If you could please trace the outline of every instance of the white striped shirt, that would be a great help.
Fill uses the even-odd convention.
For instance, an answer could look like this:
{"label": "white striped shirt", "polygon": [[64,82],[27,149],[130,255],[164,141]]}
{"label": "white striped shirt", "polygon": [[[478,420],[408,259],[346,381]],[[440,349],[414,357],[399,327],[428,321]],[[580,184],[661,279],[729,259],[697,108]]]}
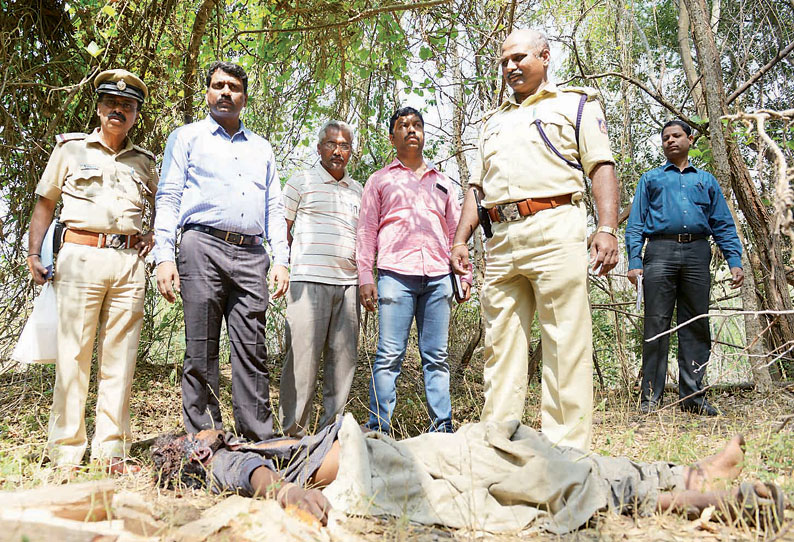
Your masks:
{"label": "white striped shirt", "polygon": [[358,279],[355,255],[356,231],[363,187],[346,173],[339,182],[325,170],[319,163],[315,168],[302,171],[292,176],[283,188],[285,218],[294,222],[294,231],[291,249],[291,280],[341,285],[358,284]]}

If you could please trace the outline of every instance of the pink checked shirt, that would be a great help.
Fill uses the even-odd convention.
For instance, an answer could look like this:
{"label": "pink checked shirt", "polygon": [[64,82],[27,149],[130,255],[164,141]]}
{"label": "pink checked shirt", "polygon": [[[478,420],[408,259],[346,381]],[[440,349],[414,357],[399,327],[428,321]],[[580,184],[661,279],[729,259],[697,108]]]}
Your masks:
{"label": "pink checked shirt", "polygon": [[412,170],[396,159],[392,163],[371,175],[364,188],[357,232],[356,256],[360,285],[374,284],[373,270],[377,251],[377,268],[402,274],[435,277],[450,273],[450,248],[460,216],[459,191],[450,179],[431,166],[420,180]]}

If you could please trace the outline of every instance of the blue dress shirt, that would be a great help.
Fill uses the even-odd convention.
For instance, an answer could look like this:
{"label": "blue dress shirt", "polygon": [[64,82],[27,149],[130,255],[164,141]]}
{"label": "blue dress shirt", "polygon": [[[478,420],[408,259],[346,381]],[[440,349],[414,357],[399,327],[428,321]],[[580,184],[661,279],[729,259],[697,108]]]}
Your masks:
{"label": "blue dress shirt", "polygon": [[273,151],[268,141],[244,127],[242,123],[238,132],[231,136],[209,115],[203,120],[173,130],[167,141],[156,198],[155,235],[154,257],[157,264],[174,260],[176,230],[187,224],[198,224],[248,235],[264,235],[272,248],[275,264],[288,266],[289,252],[286,237],[286,227],[280,182],[277,176]]}
{"label": "blue dress shirt", "polygon": [[734,222],[718,183],[713,175],[688,164],[682,172],[668,160],[666,164],[646,172],[639,181],[626,228],[625,240],[629,261],[629,269],[642,269],[641,253],[645,238],[656,235],[685,233],[713,235],[730,267],[742,267],[741,261],[742,247],[736,232]]}

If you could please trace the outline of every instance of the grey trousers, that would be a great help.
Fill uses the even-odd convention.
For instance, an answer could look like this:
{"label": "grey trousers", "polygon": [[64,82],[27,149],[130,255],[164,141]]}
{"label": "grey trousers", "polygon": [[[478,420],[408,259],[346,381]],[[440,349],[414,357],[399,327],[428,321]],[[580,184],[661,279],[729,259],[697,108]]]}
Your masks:
{"label": "grey trousers", "polygon": [[272,414],[269,396],[269,376],[266,363],[265,316],[268,301],[267,278],[269,260],[264,246],[237,246],[202,232],[191,230],[183,233],[177,258],[184,312],[186,347],[182,381],[183,419],[187,431],[192,433],[209,428],[223,429],[219,400],[219,345],[221,322],[225,318],[230,341],[230,360],[232,368],[232,393],[233,411],[237,433],[254,442],[272,437]]}
{"label": "grey trousers", "polygon": [[319,423],[319,429],[333,422],[338,414],[343,411],[351,388],[357,362],[360,309],[357,285],[332,285],[319,283],[295,281],[290,283],[287,299],[286,328],[287,349],[280,384],[279,413],[284,435],[303,436],[309,427],[312,406],[321,357],[324,357],[323,400],[324,413]]}

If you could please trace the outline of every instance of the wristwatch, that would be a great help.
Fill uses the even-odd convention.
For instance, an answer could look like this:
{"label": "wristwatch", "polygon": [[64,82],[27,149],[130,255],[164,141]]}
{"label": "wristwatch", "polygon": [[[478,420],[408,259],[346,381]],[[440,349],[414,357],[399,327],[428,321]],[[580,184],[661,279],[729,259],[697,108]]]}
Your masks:
{"label": "wristwatch", "polygon": [[618,237],[617,233],[617,229],[612,227],[606,226],[599,226],[596,231],[596,233],[606,233],[611,235],[616,238]]}

